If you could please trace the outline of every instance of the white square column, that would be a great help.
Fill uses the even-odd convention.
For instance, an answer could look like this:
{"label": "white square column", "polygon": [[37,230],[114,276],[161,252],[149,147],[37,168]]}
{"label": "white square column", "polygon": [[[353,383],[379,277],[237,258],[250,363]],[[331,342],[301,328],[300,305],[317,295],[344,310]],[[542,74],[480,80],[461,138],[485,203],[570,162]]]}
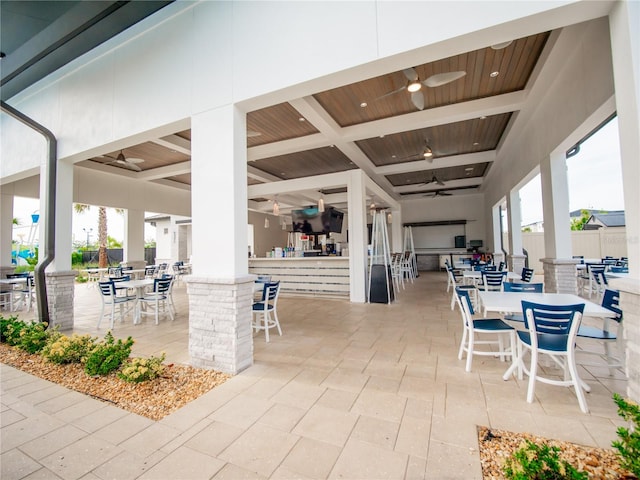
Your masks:
{"label": "white square column", "polygon": [[365,176],[361,170],[353,170],[349,172],[348,195],[348,217],[349,239],[349,264],[351,277],[350,282],[350,301],[356,303],[366,303],[367,245],[366,214]]}
{"label": "white square column", "polygon": [[519,189],[514,189],[509,192],[507,199],[507,204],[509,224],[509,230],[508,234],[509,242],[509,253],[508,262],[510,271],[520,274],[525,266],[525,257],[523,253],[521,219],[521,205],[519,193]]}
{"label": "white square column", "polygon": [[189,349],[192,365],[203,368],[211,368],[235,375],[253,363],[252,304],[254,276],[248,274],[248,262],[246,246],[248,223],[247,200],[246,115],[231,105],[192,116],[192,160],[192,237],[193,275],[186,278],[189,301]]}
{"label": "white square column", "polygon": [[123,261],[126,265],[141,268],[145,258],[144,251],[144,211],[129,209],[125,211],[125,230],[124,235],[125,237],[123,253]]}
{"label": "white square column", "polygon": [[549,293],[577,293],[576,260],[572,260],[571,232],[570,227],[566,155],[565,151],[556,151],[542,161],[540,166],[543,207],[545,251],[545,258],[541,259],[543,264],[545,291]]}
{"label": "white square column", "polygon": [[3,279],[6,268],[6,273],[13,273],[13,267],[11,263],[12,241],[13,225],[13,214],[14,198],[13,194],[6,191],[7,189],[0,186],[0,273]]}

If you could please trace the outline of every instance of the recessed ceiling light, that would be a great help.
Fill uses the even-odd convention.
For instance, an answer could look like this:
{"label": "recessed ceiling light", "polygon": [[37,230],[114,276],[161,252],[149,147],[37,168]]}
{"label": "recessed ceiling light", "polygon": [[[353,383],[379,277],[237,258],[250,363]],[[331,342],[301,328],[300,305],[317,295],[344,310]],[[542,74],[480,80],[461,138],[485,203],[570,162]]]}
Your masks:
{"label": "recessed ceiling light", "polygon": [[498,76],[499,74],[498,70],[490,73],[490,77],[494,78]]}
{"label": "recessed ceiling light", "polygon": [[396,155],[392,155],[391,158],[396,158]]}
{"label": "recessed ceiling light", "polygon": [[469,167],[465,168],[465,171],[472,171],[475,169],[472,167]]}
{"label": "recessed ceiling light", "polygon": [[367,102],[362,102],[360,105],[361,108],[366,108],[368,106]]}
{"label": "recessed ceiling light", "polygon": [[474,141],[473,146],[478,146],[479,144],[479,142],[475,142]]}
{"label": "recessed ceiling light", "polygon": [[486,116],[481,116],[480,119],[483,120],[487,118]]}
{"label": "recessed ceiling light", "polygon": [[303,117],[300,117],[299,120],[300,122],[304,122],[307,120]]}
{"label": "recessed ceiling light", "polygon": [[386,136],[383,134],[379,136],[379,138],[383,138]]}

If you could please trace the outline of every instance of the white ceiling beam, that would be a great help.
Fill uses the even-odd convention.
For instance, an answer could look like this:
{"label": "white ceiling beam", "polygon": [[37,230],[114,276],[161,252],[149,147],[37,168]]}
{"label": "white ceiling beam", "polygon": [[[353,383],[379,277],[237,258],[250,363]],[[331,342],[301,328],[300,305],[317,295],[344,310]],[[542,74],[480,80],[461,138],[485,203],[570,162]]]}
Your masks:
{"label": "white ceiling beam", "polygon": [[354,141],[386,135],[442,125],[487,116],[495,115],[520,110],[526,101],[528,92],[524,90],[495,96],[439,107],[424,110],[347,127],[343,129],[342,133],[344,141]]}
{"label": "white ceiling beam", "polygon": [[441,168],[446,168],[483,163],[492,162],[496,159],[496,152],[492,150],[483,152],[442,157],[437,158],[432,161],[425,160],[401,163],[376,167],[375,170],[378,175],[388,175],[418,171],[431,170]]}
{"label": "white ceiling beam", "polygon": [[183,162],[146,170],[139,172],[137,176],[138,179],[150,181],[173,176],[189,173],[191,172],[191,161],[185,161]]}
{"label": "white ceiling beam", "polygon": [[341,187],[347,185],[348,181],[348,172],[339,172],[296,179],[286,180],[256,185],[251,185],[247,187],[249,198],[268,197],[284,193],[293,193],[308,190],[315,190]]}
{"label": "white ceiling beam", "polygon": [[187,155],[191,156],[191,144],[190,140],[186,139],[174,134],[175,135],[170,135],[157,139],[151,140],[151,142],[159,145],[174,151]]}
{"label": "white ceiling beam", "polygon": [[191,187],[190,185],[175,181],[166,179],[157,179],[152,181],[151,182],[151,183],[155,183],[161,185],[187,191],[191,191]]}

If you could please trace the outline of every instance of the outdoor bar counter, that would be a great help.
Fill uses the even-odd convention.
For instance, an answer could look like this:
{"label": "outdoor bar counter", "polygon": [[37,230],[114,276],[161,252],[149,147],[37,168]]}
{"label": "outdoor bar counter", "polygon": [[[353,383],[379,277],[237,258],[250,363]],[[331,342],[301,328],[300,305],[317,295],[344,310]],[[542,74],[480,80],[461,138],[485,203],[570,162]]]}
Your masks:
{"label": "outdoor bar counter", "polygon": [[349,297],[350,291],[349,258],[338,256],[318,256],[314,257],[268,258],[249,258],[249,273],[257,275],[271,275],[272,281],[280,281],[282,293],[310,296],[320,296]]}

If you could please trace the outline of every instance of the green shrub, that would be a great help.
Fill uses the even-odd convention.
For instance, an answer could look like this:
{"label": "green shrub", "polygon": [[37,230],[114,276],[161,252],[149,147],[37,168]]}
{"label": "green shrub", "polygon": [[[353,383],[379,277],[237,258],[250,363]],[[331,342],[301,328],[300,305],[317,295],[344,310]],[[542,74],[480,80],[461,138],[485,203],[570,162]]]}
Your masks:
{"label": "green shrub", "polygon": [[8,318],[0,317],[0,342],[9,344],[10,345],[16,345],[19,341],[19,333],[21,329],[25,326],[24,322],[17,320],[17,316],[12,316]]}
{"label": "green shrub", "polygon": [[65,335],[61,335],[57,337],[51,337],[49,342],[46,344],[41,353],[46,359],[54,363],[60,364],[71,363],[79,363],[84,362],[91,351],[95,348],[97,337],[92,337],[88,334],[82,335],[74,334],[70,337]]}
{"label": "green shrub", "polygon": [[507,480],[587,480],[589,475],[585,472],[580,472],[567,462],[559,458],[559,448],[550,446],[546,444],[538,445],[528,440],[525,445],[507,458],[503,471],[504,475]]}
{"label": "green shrub", "polygon": [[46,322],[36,322],[34,323],[26,324],[19,333],[20,337],[19,343],[16,345],[21,349],[26,351],[29,353],[39,353],[45,346],[52,335],[56,335],[56,333],[48,331]]}
{"label": "green shrub", "polygon": [[106,375],[119,368],[124,361],[129,357],[134,341],[130,336],[124,343],[120,338],[116,342],[111,332],[107,332],[104,339],[96,345],[87,357],[85,365],[85,372],[89,375]]}
{"label": "green shrub", "polygon": [[75,251],[71,253],[71,261],[72,265],[75,264],[81,264],[83,260],[83,253],[80,251]]}
{"label": "green shrub", "polygon": [[137,357],[130,360],[124,365],[118,377],[128,382],[137,383],[157,378],[162,374],[164,367],[162,364],[165,359],[165,355],[163,352],[160,357],[153,356],[147,359]]}
{"label": "green shrub", "polygon": [[618,407],[618,414],[626,421],[634,424],[631,428],[619,427],[617,430],[619,440],[613,441],[612,446],[617,449],[621,458],[620,464],[624,468],[633,473],[636,477],[640,477],[640,407],[635,403],[624,399],[615,392],[613,396],[615,402]]}

